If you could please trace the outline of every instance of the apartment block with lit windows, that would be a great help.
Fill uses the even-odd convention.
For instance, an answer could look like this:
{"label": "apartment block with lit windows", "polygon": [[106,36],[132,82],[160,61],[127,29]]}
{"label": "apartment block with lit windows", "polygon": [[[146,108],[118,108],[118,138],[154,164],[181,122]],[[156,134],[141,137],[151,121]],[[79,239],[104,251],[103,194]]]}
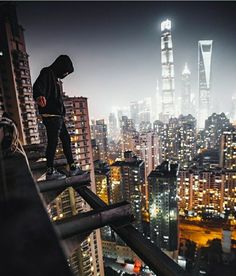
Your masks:
{"label": "apartment block with lit windows", "polygon": [[23,144],[39,143],[39,137],[38,128],[35,105],[32,93],[32,89],[29,64],[29,61],[24,38],[24,31],[23,27],[19,25],[14,5],[8,4],[10,5],[1,6],[0,15],[0,69],[1,83],[0,88],[1,92],[0,107],[1,113],[4,111],[8,113],[12,119],[16,122],[19,134],[19,137]]}
{"label": "apartment block with lit windows", "polygon": [[[66,110],[65,120],[71,139],[72,152],[76,162],[83,170],[90,171],[91,183],[91,190],[96,193],[95,177],[94,172],[94,167],[92,153],[91,137],[90,130],[87,98],[81,97],[69,97],[65,95],[64,98],[64,103]],[[73,253],[69,260],[72,268],[76,275],[91,276],[103,276],[104,272],[102,256],[102,247],[101,243],[100,230],[96,230],[84,241],[81,244],[80,248]],[[67,188],[50,206],[50,212],[53,219],[56,220],[61,218],[71,216],[90,209],[89,207],[85,202],[74,190],[73,188]],[[57,158],[62,158],[63,151],[60,146],[57,152]]]}

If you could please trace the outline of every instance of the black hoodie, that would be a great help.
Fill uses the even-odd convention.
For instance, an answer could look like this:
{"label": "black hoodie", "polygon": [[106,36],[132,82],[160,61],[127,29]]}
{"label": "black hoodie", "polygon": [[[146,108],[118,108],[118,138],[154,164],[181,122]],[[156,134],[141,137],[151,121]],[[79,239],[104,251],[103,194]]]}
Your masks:
{"label": "black hoodie", "polygon": [[41,70],[40,74],[35,82],[33,86],[33,96],[36,101],[38,97],[43,96],[46,98],[46,106],[42,107],[38,106],[39,112],[41,114],[49,114],[65,116],[65,108],[63,103],[62,94],[58,80],[58,79],[62,79],[67,75],[74,71],[73,65],[71,59],[66,55],[61,55],[48,67],[46,67]]}

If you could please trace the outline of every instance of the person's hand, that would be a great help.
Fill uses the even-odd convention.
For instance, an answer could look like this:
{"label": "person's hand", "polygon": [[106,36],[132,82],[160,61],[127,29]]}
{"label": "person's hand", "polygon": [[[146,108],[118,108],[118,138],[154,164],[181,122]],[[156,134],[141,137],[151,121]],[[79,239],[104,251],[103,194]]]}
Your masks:
{"label": "person's hand", "polygon": [[43,96],[41,96],[37,98],[37,104],[41,107],[45,107],[46,105],[46,98]]}

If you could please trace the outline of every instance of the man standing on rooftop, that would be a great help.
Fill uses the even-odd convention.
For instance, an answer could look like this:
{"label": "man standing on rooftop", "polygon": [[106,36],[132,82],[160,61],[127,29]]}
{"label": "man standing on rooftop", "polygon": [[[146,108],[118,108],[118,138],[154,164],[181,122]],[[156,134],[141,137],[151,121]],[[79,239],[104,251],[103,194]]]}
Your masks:
{"label": "man standing on rooftop", "polygon": [[50,66],[42,69],[33,86],[33,96],[38,105],[39,113],[41,114],[43,122],[46,128],[48,142],[47,143],[46,153],[47,165],[46,179],[48,180],[65,178],[66,176],[57,171],[54,167],[54,159],[59,136],[60,137],[65,155],[70,168],[69,175],[71,176],[83,173],[80,168],[75,165],[72,154],[70,136],[67,130],[64,120],[65,112],[65,108],[63,103],[62,92],[60,81],[62,79],[74,71],[73,65],[71,59],[66,55],[60,55]]}

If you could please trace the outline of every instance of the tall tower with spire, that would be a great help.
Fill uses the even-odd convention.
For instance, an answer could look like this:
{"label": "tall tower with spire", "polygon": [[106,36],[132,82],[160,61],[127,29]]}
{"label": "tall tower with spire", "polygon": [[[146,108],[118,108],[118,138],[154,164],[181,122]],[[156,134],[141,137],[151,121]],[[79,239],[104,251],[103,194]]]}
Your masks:
{"label": "tall tower with spire", "polygon": [[161,53],[162,75],[162,109],[161,120],[164,122],[168,122],[169,118],[173,117],[175,114],[175,108],[174,104],[175,96],[174,70],[173,51],[172,39],[171,34],[171,21],[167,19],[161,23]]}
{"label": "tall tower with spire", "polygon": [[210,102],[211,94],[210,96],[211,88],[211,73],[212,53],[212,49],[213,41],[211,40],[202,40],[198,42],[198,75],[199,97],[198,119],[198,127],[199,129],[203,129],[205,124],[205,120],[209,117],[210,113]]}
{"label": "tall tower with spire", "polygon": [[182,83],[181,100],[181,114],[184,115],[192,114],[191,109],[191,88],[190,79],[191,73],[188,67],[187,63],[186,62],[182,73]]}

